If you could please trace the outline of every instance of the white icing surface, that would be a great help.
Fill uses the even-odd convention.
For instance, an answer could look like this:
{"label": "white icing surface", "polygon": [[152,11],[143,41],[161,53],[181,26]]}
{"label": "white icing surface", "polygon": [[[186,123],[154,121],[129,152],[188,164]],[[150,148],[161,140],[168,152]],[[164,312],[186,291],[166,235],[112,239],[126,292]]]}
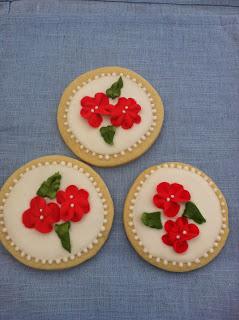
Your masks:
{"label": "white icing surface", "polygon": [[[102,202],[95,188],[92,183],[86,175],[74,169],[58,164],[34,168],[26,173],[13,188],[4,206],[4,217],[5,223],[8,233],[15,244],[27,254],[37,258],[46,259],[54,259],[63,257],[67,257],[80,251],[90,245],[99,232],[103,223],[104,215]],[[42,182],[58,170],[62,176],[60,189],[64,190],[69,185],[74,184],[80,188],[85,188],[90,193],[89,200],[91,208],[89,213],[84,215],[81,221],[75,223],[71,222],[70,234],[72,250],[71,254],[62,248],[59,238],[54,231],[47,234],[40,233],[34,229],[29,229],[24,226],[21,220],[23,212],[28,209],[30,200],[35,196],[38,189]]]}
{"label": "white icing surface", "polygon": [[[219,234],[222,222],[221,210],[219,201],[216,195],[212,189],[204,179],[195,173],[181,169],[173,168],[159,168],[147,179],[138,193],[133,211],[133,219],[137,233],[144,246],[150,254],[161,258],[178,262],[190,262],[200,257],[212,247]],[[189,248],[184,254],[176,254],[172,247],[164,244],[161,239],[162,235],[166,233],[164,229],[159,230],[150,228],[144,225],[140,219],[143,212],[151,212],[159,210],[153,203],[152,199],[156,191],[157,184],[164,181],[171,183],[176,182],[182,184],[186,190],[190,191],[191,197],[191,201],[197,205],[207,222],[198,226],[200,231],[200,233],[198,237],[188,241]],[[176,218],[182,215],[185,206],[181,204],[181,208]],[[168,218],[161,214],[163,224]],[[194,223],[191,219],[189,223]]]}
{"label": "white icing surface", "polygon": [[[121,91],[121,97],[134,98],[143,109],[138,113],[141,117],[141,123],[137,124],[134,124],[132,128],[127,130],[118,127],[114,139],[114,145],[109,145],[105,143],[99,132],[99,128],[92,128],[85,119],[80,116],[81,107],[80,102],[83,97],[88,96],[94,97],[97,92],[105,92],[113,83],[119,79],[119,75],[114,76],[110,75],[93,80],[79,89],[70,102],[69,109],[67,116],[69,127],[80,143],[93,152],[104,154],[112,154],[117,153],[130,147],[135,143],[147,132],[151,125],[153,120],[151,103],[150,102],[146,92],[141,88],[132,80],[122,76],[124,86]],[[103,116],[103,121],[100,127],[103,126],[111,125],[111,123],[108,116]],[[110,100],[112,104],[117,104],[117,99]]]}

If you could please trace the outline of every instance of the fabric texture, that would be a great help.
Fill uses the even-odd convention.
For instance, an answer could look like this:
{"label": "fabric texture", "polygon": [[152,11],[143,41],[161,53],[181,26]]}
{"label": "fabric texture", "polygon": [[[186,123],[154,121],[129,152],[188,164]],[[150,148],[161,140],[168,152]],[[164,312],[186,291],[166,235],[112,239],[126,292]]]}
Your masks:
{"label": "fabric texture", "polygon": [[[63,90],[67,84],[81,73],[100,66],[117,65],[131,69],[143,76],[160,92],[165,108],[165,121],[160,137],[148,152],[132,163],[114,168],[95,168],[107,184],[114,200],[115,218],[109,239],[97,256],[84,264],[66,271],[47,272],[35,270],[21,265],[0,245],[0,319],[20,320],[24,319],[38,320],[47,319],[116,320],[120,319],[133,320],[196,320],[200,319],[219,320],[239,320],[239,255],[238,248],[239,220],[238,207],[239,185],[239,107],[239,15],[238,1],[195,1],[203,5],[179,5],[184,2],[193,4],[193,1],[168,1],[166,5],[157,1],[127,1],[106,1],[20,0],[0,3],[0,104],[1,108],[0,123],[0,184],[14,171],[29,160],[48,154],[61,154],[74,157],[59,135],[56,120],[57,106]],[[207,266],[196,271],[180,274],[161,271],[142,260],[127,241],[122,222],[123,206],[127,191],[139,173],[150,166],[165,161],[181,161],[197,166],[213,178],[225,195],[229,206],[230,235],[225,247],[219,256]]]}

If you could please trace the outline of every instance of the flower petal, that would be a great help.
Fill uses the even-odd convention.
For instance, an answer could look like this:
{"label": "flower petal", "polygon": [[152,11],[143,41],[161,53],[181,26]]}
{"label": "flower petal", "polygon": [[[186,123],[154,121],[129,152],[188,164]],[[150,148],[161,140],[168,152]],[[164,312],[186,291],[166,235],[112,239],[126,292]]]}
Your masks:
{"label": "flower petal", "polygon": [[95,106],[96,105],[95,100],[94,98],[87,96],[86,96],[82,98],[80,104],[81,102],[82,107],[87,108],[91,108]]}
{"label": "flower petal", "polygon": [[78,194],[78,196],[79,198],[88,199],[89,195],[89,193],[84,189],[79,189]]}
{"label": "flower petal", "polygon": [[170,185],[169,192],[171,194],[176,195],[178,191],[179,192],[182,191],[184,189],[182,185],[177,183],[173,183]]}
{"label": "flower petal", "polygon": [[60,219],[60,210],[59,206],[55,203],[50,203],[47,205],[48,211],[48,220],[50,223],[54,223],[59,221]]}
{"label": "flower petal", "polygon": [[128,103],[128,99],[124,97],[120,97],[118,100],[117,105],[116,103],[115,108],[120,108],[120,109],[127,105]]}
{"label": "flower petal", "polygon": [[44,200],[45,199],[39,196],[37,196],[33,198],[30,203],[30,208],[34,210],[35,211],[39,211],[40,208],[44,209],[46,205],[46,201]]}
{"label": "flower petal", "polygon": [[141,117],[138,115],[136,115],[134,119],[134,121],[137,125],[138,124],[141,122]]}
{"label": "flower petal", "polygon": [[178,202],[186,202],[190,201],[191,197],[189,192],[188,191],[183,189],[183,190],[180,191],[175,194],[175,199],[174,197],[173,201]]}
{"label": "flower petal", "polygon": [[118,117],[122,115],[122,110],[124,110],[124,106],[119,105],[119,103],[116,103],[118,104],[112,106],[113,108],[112,107],[112,111],[111,113],[112,117]]}
{"label": "flower petal", "polygon": [[179,253],[183,253],[184,252],[188,249],[188,245],[187,241],[183,241],[179,240],[177,242],[176,240],[173,244],[173,247],[175,251],[175,252]]}
{"label": "flower petal", "polygon": [[25,211],[22,215],[22,221],[25,226],[25,227],[30,228],[34,228],[36,220],[36,217],[31,213],[31,209],[29,209]]}
{"label": "flower petal", "polygon": [[130,129],[132,127],[134,122],[132,118],[131,118],[129,114],[126,114],[123,119],[122,122],[122,124],[121,125],[123,129]]}
{"label": "flower petal", "polygon": [[166,232],[169,232],[175,227],[176,223],[175,222],[171,220],[167,220],[165,224],[164,223],[164,228]]}
{"label": "flower petal", "polygon": [[164,207],[164,214],[169,217],[173,217],[176,216],[180,208],[180,205],[171,201],[169,202],[165,202]]}
{"label": "flower petal", "polygon": [[179,230],[182,230],[184,227],[188,225],[188,221],[186,217],[179,217],[178,219],[177,217],[176,223],[179,228]]}
{"label": "flower petal", "polygon": [[115,125],[113,126],[117,127],[121,125],[124,118],[124,117],[123,115],[117,116],[113,115],[115,116],[112,116],[110,120],[112,125]]}
{"label": "flower petal", "polygon": [[178,240],[178,235],[180,238],[180,240],[182,240],[180,235],[179,234],[177,226],[175,225],[173,229],[172,228],[171,232],[168,233],[168,236],[171,242],[173,243]]}
{"label": "flower petal", "polygon": [[154,194],[153,201],[153,202],[156,206],[157,207],[161,209],[165,208],[164,207],[165,200],[159,197],[157,193],[155,196]]}
{"label": "flower petal", "polygon": [[67,200],[65,192],[60,190],[60,192],[59,190],[56,194],[56,199],[59,204],[61,204],[65,202]]}
{"label": "flower petal", "polygon": [[89,199],[86,199],[82,198],[81,200],[80,198],[79,205],[83,210],[84,213],[88,213],[90,210],[90,206],[88,200]]}
{"label": "flower petal", "polygon": [[60,209],[60,216],[61,220],[66,221],[67,221],[71,220],[74,214],[74,209],[69,207],[69,202],[64,202],[66,203],[63,203]]}
{"label": "flower petal", "polygon": [[127,114],[135,123],[135,120],[138,116],[138,114],[132,111],[128,110]]}
{"label": "flower petal", "polygon": [[159,196],[165,198],[169,195],[169,191],[170,185],[168,182],[163,182],[159,184],[158,184],[156,188],[157,191]]}
{"label": "flower petal", "polygon": [[198,236],[199,234],[199,228],[194,224],[188,224],[186,228],[185,229],[187,233],[185,236],[187,239],[188,240],[192,239]]}
{"label": "flower petal", "polygon": [[170,240],[168,234],[164,234],[162,237],[162,240],[164,244],[171,246],[173,245],[172,241]]}
{"label": "flower petal", "polygon": [[[141,110],[141,106],[139,105],[135,102],[134,104],[128,103],[129,107],[129,110],[132,112],[137,113]],[[129,98],[128,101],[130,100]]]}
{"label": "flower petal", "polygon": [[74,185],[71,185],[67,187],[65,191],[67,198],[69,198],[71,196],[77,197],[78,195],[78,187]]}
{"label": "flower petal", "polygon": [[92,127],[97,128],[99,127],[103,120],[101,115],[100,115],[96,113],[92,113],[92,115],[88,118],[88,122]]}
{"label": "flower petal", "polygon": [[91,109],[89,108],[85,108],[85,107],[81,109],[80,114],[84,119],[88,119],[91,115]]}
{"label": "flower petal", "polygon": [[127,102],[126,103],[129,107],[129,109],[131,109],[137,105],[137,101],[136,103],[135,99],[131,98],[127,98]]}
{"label": "flower petal", "polygon": [[80,221],[82,218],[84,214],[83,208],[79,207],[81,206],[76,206],[74,212],[73,217],[72,215],[71,221],[76,222]]}
{"label": "flower petal", "polygon": [[106,95],[105,93],[99,92],[100,93],[96,93],[95,96],[95,105],[99,105],[98,106],[109,104],[109,99]]}
{"label": "flower petal", "polygon": [[41,220],[43,221],[39,220],[38,220],[35,225],[35,229],[40,232],[43,233],[47,233],[51,232],[53,228],[51,224],[50,225],[47,221]]}

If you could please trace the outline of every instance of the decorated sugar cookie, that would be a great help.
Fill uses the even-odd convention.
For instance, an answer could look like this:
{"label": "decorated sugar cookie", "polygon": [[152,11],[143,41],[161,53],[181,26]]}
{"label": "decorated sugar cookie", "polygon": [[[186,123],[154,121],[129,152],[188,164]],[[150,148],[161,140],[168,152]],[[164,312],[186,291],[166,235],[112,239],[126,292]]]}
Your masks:
{"label": "decorated sugar cookie", "polygon": [[124,223],[126,232],[129,240],[140,256],[157,267],[170,271],[180,272],[193,270],[201,267],[207,264],[217,256],[223,247],[227,238],[229,230],[228,225],[228,211],[226,201],[222,193],[211,179],[201,171],[189,165],[181,163],[165,163],[146,169],[135,181],[129,192],[125,203],[124,214]]}
{"label": "decorated sugar cookie", "polygon": [[107,238],[111,228],[113,217],[113,204],[107,187],[95,171],[81,162],[74,159],[62,156],[47,156],[32,161],[20,168],[9,178],[1,189],[0,198],[0,238],[2,243],[10,253],[23,263],[32,267],[42,269],[62,269],[77,265],[92,257],[100,250]]}
{"label": "decorated sugar cookie", "polygon": [[153,87],[144,79],[137,74],[127,69],[118,67],[106,67],[93,70],[82,75],[75,79],[65,90],[61,99],[58,110],[58,126],[63,139],[75,154],[85,161],[98,166],[116,166],[133,160],[143,154],[152,144],[158,136],[162,126],[164,114],[163,104],[160,97]]}

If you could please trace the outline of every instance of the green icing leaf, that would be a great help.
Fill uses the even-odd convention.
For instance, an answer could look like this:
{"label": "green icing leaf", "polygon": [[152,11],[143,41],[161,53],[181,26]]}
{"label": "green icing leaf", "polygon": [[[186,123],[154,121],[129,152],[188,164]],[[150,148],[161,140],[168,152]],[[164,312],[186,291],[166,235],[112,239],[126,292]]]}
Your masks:
{"label": "green icing leaf", "polygon": [[37,192],[37,196],[38,195],[42,197],[47,197],[51,199],[53,199],[56,197],[56,193],[59,189],[60,186],[61,176],[59,172],[56,172],[54,175],[50,176],[47,180],[43,182]]}
{"label": "green icing leaf", "polygon": [[105,127],[101,127],[100,129],[100,133],[104,140],[107,144],[113,145],[113,141],[116,130],[117,129],[113,126],[107,126]]}
{"label": "green icing leaf", "polygon": [[187,202],[185,205],[185,209],[182,216],[186,217],[190,219],[199,224],[205,223],[206,221],[206,220],[201,213],[197,207],[193,202]]}
{"label": "green icing leaf", "polygon": [[144,212],[141,217],[141,222],[142,220],[143,224],[149,227],[158,229],[162,229],[161,214],[160,212],[152,212],[150,213]]}
{"label": "green icing leaf", "polygon": [[123,87],[123,81],[121,77],[114,83],[113,83],[111,87],[106,90],[106,95],[110,98],[115,99],[115,98],[120,96],[122,87]]}
{"label": "green icing leaf", "polygon": [[69,231],[71,223],[69,221],[61,224],[55,224],[54,229],[58,236],[61,241],[62,247],[69,252],[71,252],[71,245]]}

